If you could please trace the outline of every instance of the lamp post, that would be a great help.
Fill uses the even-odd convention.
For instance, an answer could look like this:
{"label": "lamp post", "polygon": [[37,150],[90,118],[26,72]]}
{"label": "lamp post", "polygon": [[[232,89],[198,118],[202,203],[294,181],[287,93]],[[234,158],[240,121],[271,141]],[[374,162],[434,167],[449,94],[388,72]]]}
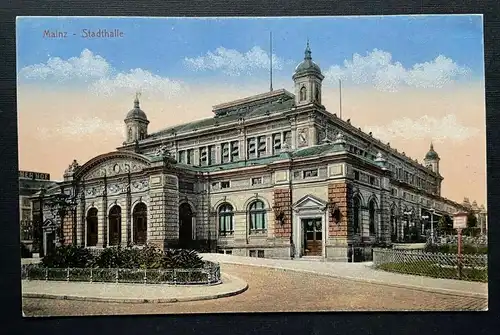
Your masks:
{"label": "lamp post", "polygon": [[434,233],[433,220],[435,211],[432,207],[430,210],[431,214],[431,241],[434,245]]}

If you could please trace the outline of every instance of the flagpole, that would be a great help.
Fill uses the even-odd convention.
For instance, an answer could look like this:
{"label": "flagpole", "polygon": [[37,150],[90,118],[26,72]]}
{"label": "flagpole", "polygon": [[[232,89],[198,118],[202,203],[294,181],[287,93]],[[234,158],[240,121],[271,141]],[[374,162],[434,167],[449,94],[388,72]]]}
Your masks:
{"label": "flagpole", "polygon": [[270,91],[273,91],[272,80],[272,50],[272,30],[270,33]]}
{"label": "flagpole", "polygon": [[340,119],[342,119],[342,86],[341,79],[339,79],[339,111]]}

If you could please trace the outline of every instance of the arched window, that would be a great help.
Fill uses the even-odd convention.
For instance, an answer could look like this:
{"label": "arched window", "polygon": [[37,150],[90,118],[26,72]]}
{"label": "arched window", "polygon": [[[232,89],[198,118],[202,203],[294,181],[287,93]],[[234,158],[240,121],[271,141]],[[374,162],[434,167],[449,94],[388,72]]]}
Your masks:
{"label": "arched window", "polygon": [[128,128],[128,141],[132,141],[132,128]]}
{"label": "arched window", "polygon": [[140,138],[139,139],[141,140],[145,138],[145,134],[144,130],[141,130],[140,133]]}
{"label": "arched window", "polygon": [[264,207],[264,203],[260,200],[256,200],[250,204],[249,209],[250,230],[253,231],[266,229],[266,211]]}
{"label": "arched window", "polygon": [[111,208],[111,209],[109,213],[109,225],[108,229],[109,235],[109,244],[110,246],[119,245],[121,242],[121,210],[120,206],[116,205]]}
{"label": "arched window", "polygon": [[133,242],[138,245],[142,245],[146,244],[147,240],[147,206],[141,202],[134,207],[133,214]]}
{"label": "arched window", "polygon": [[95,208],[91,208],[87,213],[87,235],[86,246],[96,246],[98,241],[98,210]]}
{"label": "arched window", "polygon": [[320,91],[319,86],[316,86],[315,93],[315,101],[319,103],[320,101]]}
{"label": "arched window", "polygon": [[353,202],[353,230],[354,234],[360,234],[361,232],[361,228],[360,211],[361,203],[359,197],[355,196]]}
{"label": "arched window", "polygon": [[306,100],[306,91],[307,91],[305,87],[303,86],[300,90],[300,101],[302,101]]}
{"label": "arched window", "polygon": [[228,234],[232,234],[233,232],[233,219],[234,215],[233,208],[230,204],[225,203],[220,206],[218,211],[219,217],[219,230],[220,234],[224,236]]}
{"label": "arched window", "polygon": [[370,235],[374,235],[375,233],[375,201],[372,199],[369,204],[369,233]]}

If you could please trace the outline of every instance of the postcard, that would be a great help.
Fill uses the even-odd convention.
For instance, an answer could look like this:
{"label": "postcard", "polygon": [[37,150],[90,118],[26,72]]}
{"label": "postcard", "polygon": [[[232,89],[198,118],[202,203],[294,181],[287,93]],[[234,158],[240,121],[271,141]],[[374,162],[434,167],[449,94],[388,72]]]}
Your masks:
{"label": "postcard", "polygon": [[17,34],[21,275],[24,316],[331,311],[485,311],[488,307],[488,228],[487,215],[483,15],[416,15],[410,16],[322,17],[208,17],[204,18],[90,17],[17,17]]}

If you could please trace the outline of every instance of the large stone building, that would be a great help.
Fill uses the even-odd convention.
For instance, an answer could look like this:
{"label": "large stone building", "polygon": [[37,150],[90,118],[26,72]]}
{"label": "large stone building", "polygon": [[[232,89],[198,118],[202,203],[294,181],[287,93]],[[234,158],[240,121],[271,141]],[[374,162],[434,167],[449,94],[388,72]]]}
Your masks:
{"label": "large stone building", "polygon": [[294,93],[281,89],[214,106],[213,117],[164,129],[154,133],[148,133],[148,120],[137,97],[125,120],[125,142],[115,151],[102,154],[81,165],[74,161],[64,174],[64,181],[46,191],[44,226],[51,241],[98,248],[120,245],[141,245],[147,242],[160,247],[194,247],[241,255],[282,258],[297,257],[313,257],[331,260],[348,261],[355,250],[368,256],[374,244],[408,240],[414,231],[421,233],[429,229],[429,220],[423,221],[422,217],[434,212],[434,223],[442,215],[464,210],[462,205],[444,198],[440,194],[443,178],[439,172],[439,157],[431,144],[422,164],[359,129],[326,110],[322,103],[322,82],[324,78],[318,65],[313,62],[308,44],[303,60],[293,73]]}
{"label": "large stone building", "polygon": [[50,180],[50,175],[46,173],[29,171],[19,171],[19,198],[20,220],[20,237],[21,241],[27,248],[31,250],[33,245],[33,241],[36,241],[38,237],[35,232],[34,223],[39,221],[40,213],[40,209],[37,200],[33,202],[31,197],[39,192],[43,188],[49,188],[57,184],[55,182]]}

